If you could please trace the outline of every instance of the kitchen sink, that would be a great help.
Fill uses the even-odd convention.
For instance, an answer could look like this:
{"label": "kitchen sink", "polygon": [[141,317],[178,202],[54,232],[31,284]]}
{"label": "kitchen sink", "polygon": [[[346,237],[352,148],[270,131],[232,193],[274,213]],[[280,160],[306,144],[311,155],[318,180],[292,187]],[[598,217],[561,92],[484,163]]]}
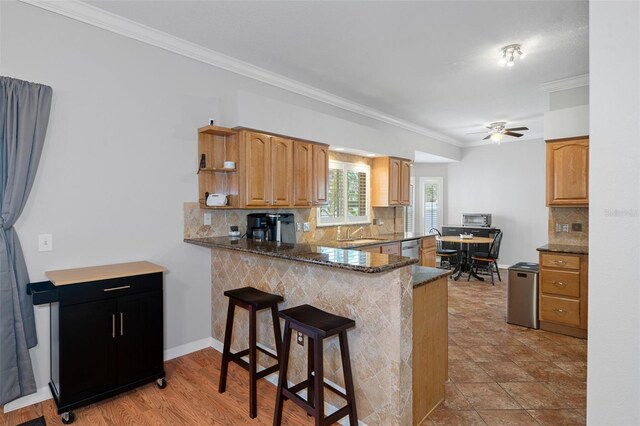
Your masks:
{"label": "kitchen sink", "polygon": [[341,242],[353,244],[371,244],[386,241],[385,239],[371,238],[365,238],[361,239],[357,239],[343,240],[338,241]]}

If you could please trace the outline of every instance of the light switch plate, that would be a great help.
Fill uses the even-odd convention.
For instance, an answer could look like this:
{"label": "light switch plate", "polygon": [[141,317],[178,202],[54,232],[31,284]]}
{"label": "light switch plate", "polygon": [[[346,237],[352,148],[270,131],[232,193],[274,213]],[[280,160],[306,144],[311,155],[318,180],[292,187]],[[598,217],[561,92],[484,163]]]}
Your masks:
{"label": "light switch plate", "polygon": [[296,222],[296,230],[297,232],[301,232],[302,230],[302,223],[298,222]]}
{"label": "light switch plate", "polygon": [[42,252],[45,251],[53,251],[52,234],[39,234],[38,237],[38,251]]}
{"label": "light switch plate", "polygon": [[211,213],[205,213],[204,216],[204,225],[211,225],[212,221],[212,217]]}

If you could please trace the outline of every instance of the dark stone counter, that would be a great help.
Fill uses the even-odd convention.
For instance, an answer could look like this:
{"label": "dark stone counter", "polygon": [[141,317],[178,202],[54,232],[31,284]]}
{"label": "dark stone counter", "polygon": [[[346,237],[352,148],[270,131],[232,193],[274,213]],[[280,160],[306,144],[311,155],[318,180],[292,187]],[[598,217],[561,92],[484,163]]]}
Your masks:
{"label": "dark stone counter", "polygon": [[414,240],[429,237],[435,237],[436,234],[427,234],[403,232],[397,232],[399,233],[382,234],[373,236],[369,238],[358,238],[351,240],[318,241],[317,244],[320,245],[330,247],[346,249],[358,248],[364,248],[379,245]]}
{"label": "dark stone counter", "polygon": [[416,288],[427,284],[437,280],[443,277],[447,277],[453,273],[453,270],[446,270],[435,268],[415,265],[412,266],[413,288]]}
{"label": "dark stone counter", "polygon": [[209,238],[201,238],[185,239],[184,242],[206,247],[227,249],[302,262],[311,263],[360,272],[371,273],[379,273],[414,264],[419,260],[393,255],[371,253],[362,251],[316,245],[279,243],[268,241],[258,242],[248,239],[234,239],[227,237],[211,237]]}
{"label": "dark stone counter", "polygon": [[588,254],[588,246],[565,245],[561,244],[547,244],[537,248],[537,251],[544,252],[569,253],[567,254]]}

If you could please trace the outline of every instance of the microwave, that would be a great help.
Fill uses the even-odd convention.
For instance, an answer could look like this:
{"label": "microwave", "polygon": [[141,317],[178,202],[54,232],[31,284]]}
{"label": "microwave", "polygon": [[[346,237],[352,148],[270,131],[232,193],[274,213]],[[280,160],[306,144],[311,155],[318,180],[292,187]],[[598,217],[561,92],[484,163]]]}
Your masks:
{"label": "microwave", "polygon": [[462,226],[470,226],[491,227],[491,214],[481,213],[462,213]]}

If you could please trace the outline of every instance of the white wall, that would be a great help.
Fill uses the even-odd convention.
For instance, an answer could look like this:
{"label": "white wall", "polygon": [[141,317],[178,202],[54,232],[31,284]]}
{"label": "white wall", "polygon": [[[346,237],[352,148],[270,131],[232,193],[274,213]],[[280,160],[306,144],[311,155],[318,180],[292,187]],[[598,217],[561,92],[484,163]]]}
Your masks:
{"label": "white wall", "polygon": [[590,166],[589,317],[588,367],[587,384],[587,423],[593,425],[640,425],[640,287],[638,283],[638,265],[640,249],[640,144],[638,140],[640,132],[640,2],[612,2],[590,1],[590,97],[591,101]]}
{"label": "white wall", "polygon": [[499,145],[490,145],[464,149],[462,161],[448,164],[447,216],[449,224],[460,224],[462,213],[492,213],[492,225],[504,231],[504,235],[501,247],[499,264],[506,266],[522,261],[538,262],[538,254],[536,248],[547,243],[547,224],[548,212],[545,206],[545,143],[541,140],[505,142]]}
{"label": "white wall", "polygon": [[[259,127],[269,124],[280,132],[319,140],[329,143],[340,140],[342,145],[365,149],[369,142],[389,154],[402,155],[408,145],[423,152],[433,149],[443,155],[459,156],[459,150],[421,136],[332,107],[70,19],[23,3],[4,1],[0,3],[0,50],[2,75],[48,84],[53,87],[53,102],[50,123],[40,166],[30,198],[16,228],[21,239],[32,281],[43,280],[47,270],[147,259],[168,267],[165,282],[165,348],[175,348],[210,336],[210,254],[208,250],[183,243],[183,202],[197,200],[197,153],[196,130],[214,116],[221,125]],[[38,387],[46,386],[49,374],[48,307],[36,307],[36,316],[39,344],[32,352]],[[54,251],[37,252],[37,235],[41,233],[53,233]],[[270,108],[262,111],[273,121],[261,122],[260,106]]]}

